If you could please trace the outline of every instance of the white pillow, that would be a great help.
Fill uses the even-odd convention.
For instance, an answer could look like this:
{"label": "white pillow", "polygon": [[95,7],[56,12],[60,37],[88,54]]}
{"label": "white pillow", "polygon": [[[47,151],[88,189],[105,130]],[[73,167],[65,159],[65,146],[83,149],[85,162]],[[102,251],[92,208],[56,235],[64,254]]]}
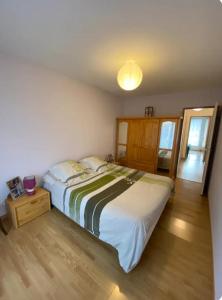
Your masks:
{"label": "white pillow", "polygon": [[106,161],[102,160],[97,157],[91,156],[92,157],[87,157],[81,160],[80,159],[80,164],[85,168],[89,168],[95,171],[99,171],[101,167],[106,166],[108,163]]}
{"label": "white pillow", "polygon": [[48,184],[52,185],[57,181],[59,180],[55,177],[49,172],[48,172],[42,177],[44,178],[42,178],[44,183],[48,183]]}
{"label": "white pillow", "polygon": [[68,179],[79,176],[84,173],[84,169],[83,168],[80,164],[73,160],[69,160],[62,162],[58,163],[50,168],[49,170],[51,174],[59,180],[63,182],[66,182]]}

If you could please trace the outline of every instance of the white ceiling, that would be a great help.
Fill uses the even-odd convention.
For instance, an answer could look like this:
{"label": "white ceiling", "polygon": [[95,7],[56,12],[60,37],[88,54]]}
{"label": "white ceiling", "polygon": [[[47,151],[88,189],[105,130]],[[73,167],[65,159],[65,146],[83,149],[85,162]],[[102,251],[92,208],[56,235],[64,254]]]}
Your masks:
{"label": "white ceiling", "polygon": [[133,59],[137,61],[143,69],[144,75],[143,84],[136,90],[126,95],[162,93],[203,87],[207,88],[222,85],[222,5],[219,0],[100,0],[0,0],[0,52],[19,57],[31,62],[43,65],[110,92],[121,95],[125,94],[118,86],[116,82],[117,71],[126,60]]}

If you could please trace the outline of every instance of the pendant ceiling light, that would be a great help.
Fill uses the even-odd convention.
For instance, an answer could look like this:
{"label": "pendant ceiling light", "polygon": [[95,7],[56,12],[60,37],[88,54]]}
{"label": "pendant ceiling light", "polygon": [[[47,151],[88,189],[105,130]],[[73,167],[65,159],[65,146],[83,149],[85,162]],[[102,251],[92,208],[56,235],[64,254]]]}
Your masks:
{"label": "pendant ceiling light", "polygon": [[135,89],[141,84],[143,76],[141,68],[133,61],[131,60],[129,61],[127,61],[121,68],[118,73],[117,78],[118,83],[121,88],[125,90],[130,91]]}

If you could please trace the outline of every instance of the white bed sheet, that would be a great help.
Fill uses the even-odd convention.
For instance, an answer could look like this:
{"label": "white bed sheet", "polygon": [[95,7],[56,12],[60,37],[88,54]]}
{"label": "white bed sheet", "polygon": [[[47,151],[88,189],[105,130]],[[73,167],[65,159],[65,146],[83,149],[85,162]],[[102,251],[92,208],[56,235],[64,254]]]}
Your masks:
{"label": "white bed sheet", "polygon": [[[173,186],[173,181],[169,178],[147,173],[145,177],[152,180],[152,179],[165,181],[169,185],[161,185],[139,181],[134,184],[127,190],[105,206],[102,211],[100,218],[100,234],[99,239],[111,245],[117,249],[120,263],[125,272],[131,271],[138,263],[145,247],[153,231],[170,196]],[[44,182],[44,187],[51,192],[52,204],[67,216],[70,218],[69,211],[69,198],[71,190],[66,193],[65,200],[63,199],[64,191],[67,187],[67,185],[57,181],[52,182]],[[82,203],[80,214],[80,220],[85,220],[84,219],[84,206],[89,198],[94,195],[92,193],[86,197]],[[84,227],[83,221],[79,224]],[[100,174],[99,177],[104,175]]]}

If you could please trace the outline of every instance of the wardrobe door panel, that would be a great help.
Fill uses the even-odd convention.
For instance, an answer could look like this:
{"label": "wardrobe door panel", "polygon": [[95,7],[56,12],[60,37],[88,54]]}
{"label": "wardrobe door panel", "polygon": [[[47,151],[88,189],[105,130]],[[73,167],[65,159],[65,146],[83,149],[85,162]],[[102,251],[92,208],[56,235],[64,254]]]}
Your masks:
{"label": "wardrobe door panel", "polygon": [[163,171],[171,177],[175,177],[176,168],[178,157],[179,148],[178,141],[178,131],[179,119],[172,119],[168,118],[170,119],[162,119],[160,125],[160,136],[159,140],[158,159],[158,170]]}
{"label": "wardrobe door panel", "polygon": [[128,162],[138,162],[140,159],[140,150],[142,142],[142,121],[140,120],[130,120],[129,125],[129,129],[128,148]]}
{"label": "wardrobe door panel", "polygon": [[134,168],[147,171],[155,174],[157,162],[157,152],[159,132],[159,120],[155,119],[144,119],[142,120],[130,120],[129,130],[128,151],[128,166]]}
{"label": "wardrobe door panel", "polygon": [[144,163],[137,162],[133,161],[129,161],[128,163],[128,167],[131,168],[140,170],[145,171],[150,173],[154,173],[156,172],[155,167],[155,166],[152,162],[151,164],[149,163],[144,164]]}
{"label": "wardrobe door panel", "polygon": [[116,154],[115,158],[118,163],[122,165],[127,165],[127,156],[128,134],[128,130],[129,124],[128,120],[117,120],[117,128],[116,147]]}
{"label": "wardrobe door panel", "polygon": [[158,145],[159,129],[159,120],[144,120],[143,123],[143,133],[141,150],[140,155],[140,161],[146,164],[151,164],[155,165],[157,160],[157,149]]}
{"label": "wardrobe door panel", "polygon": [[122,145],[126,145],[127,144],[128,128],[128,122],[126,121],[120,121],[118,124],[118,138],[117,143]]}

